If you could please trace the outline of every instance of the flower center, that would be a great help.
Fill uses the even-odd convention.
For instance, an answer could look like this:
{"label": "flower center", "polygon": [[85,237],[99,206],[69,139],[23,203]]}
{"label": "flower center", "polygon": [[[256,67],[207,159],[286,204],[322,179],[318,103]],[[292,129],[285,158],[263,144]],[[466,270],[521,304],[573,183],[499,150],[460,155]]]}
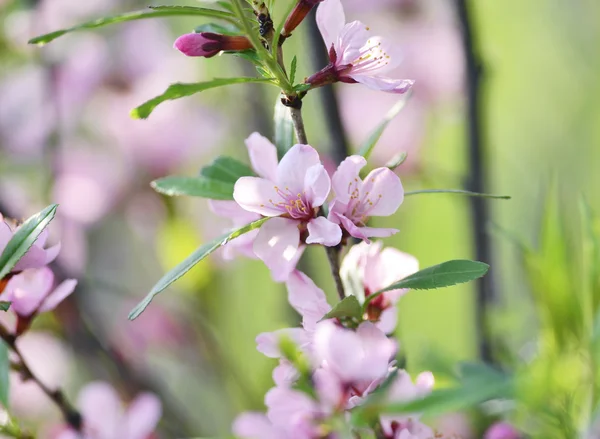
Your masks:
{"label": "flower center", "polygon": [[389,64],[390,60],[390,56],[385,51],[382,47],[381,41],[377,40],[369,39],[365,45],[360,50],[359,55],[352,63],[354,67],[353,69],[353,73],[358,73],[371,71],[379,69]]}
{"label": "flower center", "polygon": [[305,198],[305,192],[295,194],[287,187],[283,190],[277,186],[273,187],[282,201],[275,201],[271,199],[269,201],[271,204],[286,211],[286,215],[293,219],[306,220],[313,218],[313,212],[312,208]]}
{"label": "flower center", "polygon": [[356,224],[366,225],[365,224],[369,214],[382,198],[382,194],[378,194],[373,197],[369,191],[368,191],[361,195],[362,181],[355,177],[354,181],[350,182],[348,186],[348,193],[350,196],[350,201],[346,213],[346,217],[352,220]]}

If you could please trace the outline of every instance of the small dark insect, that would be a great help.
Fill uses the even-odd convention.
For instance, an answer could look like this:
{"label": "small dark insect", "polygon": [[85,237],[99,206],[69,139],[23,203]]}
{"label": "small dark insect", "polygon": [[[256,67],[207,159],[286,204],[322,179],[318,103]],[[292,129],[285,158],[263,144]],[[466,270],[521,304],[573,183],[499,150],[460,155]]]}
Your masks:
{"label": "small dark insect", "polygon": [[273,22],[269,14],[268,14],[261,13],[257,15],[257,19],[259,24],[259,32],[262,38],[263,37],[264,37],[273,30]]}

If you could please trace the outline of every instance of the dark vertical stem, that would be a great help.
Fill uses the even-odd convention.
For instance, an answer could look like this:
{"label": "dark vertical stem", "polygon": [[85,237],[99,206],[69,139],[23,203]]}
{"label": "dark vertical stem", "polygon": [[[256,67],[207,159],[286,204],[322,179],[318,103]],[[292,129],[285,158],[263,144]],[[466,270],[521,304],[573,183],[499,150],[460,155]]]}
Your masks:
{"label": "dark vertical stem", "polygon": [[297,139],[300,144],[308,144],[308,141],[301,111],[301,107],[290,107],[291,116],[295,131]]}
{"label": "dark vertical stem", "polygon": [[[332,157],[336,163],[342,162],[350,153],[346,135],[339,109],[338,100],[332,85],[328,85],[320,88],[317,92],[320,94],[325,120],[325,124],[329,132],[330,139],[332,143]],[[314,62],[313,67],[315,71],[320,70],[329,63],[328,54],[316,22],[316,7],[307,18],[308,24],[308,30],[311,49],[311,56]]]}
{"label": "dark vertical stem", "polygon": [[[470,175],[467,184],[469,190],[480,193],[485,193],[484,157],[485,153],[482,116],[483,109],[482,94],[482,80],[483,66],[479,55],[474,32],[471,4],[468,0],[456,0],[458,17],[460,21],[466,67],[466,79],[468,103],[467,114],[468,144],[468,151]],[[477,282],[477,298],[476,317],[479,351],[482,360],[489,362],[493,359],[491,349],[487,339],[488,331],[486,317],[489,305],[495,298],[494,286],[492,272]],[[477,260],[489,263],[492,258],[490,237],[486,232],[486,228],[489,218],[488,202],[482,197],[471,197],[471,204],[475,251]]]}
{"label": "dark vertical stem", "polygon": [[337,292],[340,300],[344,300],[346,296],[345,293],[343,283],[340,274],[340,257],[341,247],[338,246],[334,247],[329,247],[325,246],[325,248],[330,266],[332,275],[335,283]]}

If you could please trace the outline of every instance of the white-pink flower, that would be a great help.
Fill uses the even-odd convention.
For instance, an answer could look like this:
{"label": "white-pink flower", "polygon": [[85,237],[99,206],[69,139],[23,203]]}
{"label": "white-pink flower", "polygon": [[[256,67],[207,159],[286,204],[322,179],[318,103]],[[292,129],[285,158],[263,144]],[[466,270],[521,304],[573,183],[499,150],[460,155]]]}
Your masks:
{"label": "white-pink flower", "polygon": [[[30,268],[40,268],[52,262],[57,256],[60,250],[60,244],[44,249],[48,236],[48,232],[44,230],[23,257],[20,259],[12,270],[13,273],[21,271]],[[0,254],[3,252],[6,246],[18,228],[13,231],[0,213]]]}
{"label": "white-pink flower", "polygon": [[113,387],[106,383],[100,382],[92,382],[82,389],[79,395],[77,406],[83,418],[83,431],[81,435],[70,429],[65,430],[57,439],[148,439],[154,431],[162,414],[162,409],[160,401],[155,395],[148,393],[138,395],[125,410],[119,396]]}
{"label": "white-pink flower", "polygon": [[344,11],[340,0],[326,0],[317,8],[317,22],[330,56],[330,64],[319,72],[308,78],[307,82],[317,87],[339,81],[350,83],[361,83],[372,89],[395,93],[406,93],[415,81],[403,79],[397,80],[382,75],[399,65],[400,58],[394,55],[388,42],[379,36],[371,36],[368,26],[358,21],[346,23]]}
{"label": "white-pink flower", "polygon": [[[353,246],[343,260],[341,266],[340,273],[346,293],[356,296],[360,303],[364,303],[366,297],[383,289],[420,270],[418,260],[413,256],[390,247],[382,248],[382,242],[376,242],[369,244],[362,242]],[[377,321],[378,328],[389,334],[395,329],[397,321],[397,310],[395,306],[402,295],[406,293],[407,289],[400,289],[387,291],[370,302],[367,308],[367,314],[372,321]]]}
{"label": "white-pink flower", "polygon": [[371,216],[388,216],[394,214],[403,201],[404,197],[404,191],[399,177],[388,168],[377,168],[370,172],[364,179],[360,179],[360,171],[367,163],[365,157],[354,155],[345,159],[339,166],[332,178],[332,188],[335,195],[330,207],[328,219],[336,224],[340,224],[351,236],[368,242],[370,237],[388,237],[399,231],[395,229],[366,227],[366,223]]}
{"label": "white-pink flower", "polygon": [[[328,197],[331,186],[331,180],[321,162],[317,151],[309,145],[297,144],[290,149],[276,166],[272,159],[260,161],[260,168],[256,168],[259,163],[253,160],[253,164],[260,177],[242,177],[236,182],[233,195],[236,202],[244,209],[267,217],[277,217],[268,221],[260,228],[253,247],[255,254],[271,269],[274,280],[285,281],[293,270],[303,250],[302,243],[335,246],[341,241],[341,230],[338,225],[321,216],[317,216],[318,211]],[[256,154],[265,152],[261,150]]]}
{"label": "white-pink flower", "polygon": [[38,269],[27,269],[12,277],[8,283],[0,296],[0,300],[11,302],[11,310],[20,317],[24,318],[28,318],[37,313],[51,311],[61,302],[74,291],[77,281],[73,279],[64,280],[61,284],[54,288],[54,273],[47,267],[43,267]]}

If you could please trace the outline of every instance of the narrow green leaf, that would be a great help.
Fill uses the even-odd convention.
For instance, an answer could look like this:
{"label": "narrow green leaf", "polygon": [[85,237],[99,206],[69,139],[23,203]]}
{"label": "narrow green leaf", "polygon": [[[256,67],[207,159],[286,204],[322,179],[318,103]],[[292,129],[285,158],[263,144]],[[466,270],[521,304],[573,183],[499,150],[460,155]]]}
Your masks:
{"label": "narrow green leaf", "polygon": [[152,99],[133,109],[130,114],[133,119],[146,119],[158,105],[168,100],[173,100],[192,95],[209,89],[233,84],[246,83],[265,83],[271,81],[263,78],[221,78],[199,83],[177,83],[170,85],[164,93]]}
{"label": "narrow green leaf", "polygon": [[391,159],[385,166],[392,170],[393,170],[405,162],[408,156],[408,152],[400,152]]}
{"label": "narrow green leaf", "polygon": [[29,40],[29,44],[44,45],[63,35],[71,32],[102,27],[107,25],[149,18],[155,18],[173,16],[203,16],[223,19],[233,22],[235,17],[230,13],[226,11],[221,11],[204,8],[177,6],[158,6],[149,11],[148,10],[136,11],[127,13],[98,19],[83,23],[69,28],[63,29],[39,36]]}
{"label": "narrow green leaf", "polygon": [[294,56],[291,62],[290,75],[290,83],[294,84],[297,68],[297,58],[298,57]]}
{"label": "narrow green leaf", "polygon": [[153,189],[162,194],[169,196],[189,196],[200,197],[218,200],[232,200],[234,187],[233,183],[227,183],[222,181],[201,177],[169,176],[153,181],[151,185]]}
{"label": "narrow green leaf", "polygon": [[220,247],[226,244],[232,240],[242,235],[258,228],[270,218],[263,218],[230,233],[225,234],[209,243],[203,245],[173,269],[164,275],[148,294],[129,314],[129,319],[133,320],[141,314],[156,296],[167,288],[173,283],[183,276],[194,266]]}
{"label": "narrow green leaf", "polygon": [[488,198],[495,199],[511,199],[511,196],[500,195],[486,194],[469,191],[465,190],[451,189],[432,189],[428,190],[421,190],[411,191],[405,192],[405,196],[421,194],[437,194],[441,193],[452,194],[466,195],[467,196]]}
{"label": "narrow green leaf", "polygon": [[8,311],[11,305],[11,302],[7,301],[0,301],[0,310],[3,311]]}
{"label": "narrow green leaf", "polygon": [[400,113],[407,103],[410,93],[407,93],[390,109],[383,120],[370,135],[366,142],[361,147],[358,154],[368,159],[374,148],[377,143],[390,122]]}
{"label": "narrow green leaf", "polygon": [[487,273],[489,265],[481,262],[466,260],[452,260],[419,271],[393,284],[386,288],[368,296],[365,301],[364,307],[372,300],[384,292],[397,289],[437,289],[471,281],[481,277]]}
{"label": "narrow green leaf", "polygon": [[274,142],[277,148],[279,160],[281,159],[294,144],[294,126],[291,115],[290,109],[283,104],[278,96],[274,111]]}
{"label": "narrow green leaf", "polygon": [[224,35],[235,36],[242,34],[240,30],[236,26],[232,25],[228,25],[226,26],[215,23],[207,23],[196,27],[194,30],[195,33],[200,33],[207,32],[220,34]]}
{"label": "narrow green leaf", "polygon": [[335,318],[351,318],[362,319],[363,313],[362,307],[355,296],[351,295],[346,297],[341,301],[336,304],[330,312],[325,315],[322,319],[323,320]]}
{"label": "narrow green leaf", "polygon": [[58,206],[57,204],[53,204],[31,217],[16,231],[0,256],[0,279],[4,278],[15,266],[18,262],[26,253],[54,217]]}
{"label": "narrow green leaf", "polygon": [[4,341],[0,339],[0,401],[6,410],[9,408],[9,377],[10,367],[9,352],[8,347]]}
{"label": "narrow green leaf", "polygon": [[250,167],[243,163],[233,158],[226,156],[219,156],[210,164],[202,168],[200,172],[200,175],[209,179],[216,180],[226,183],[234,184],[240,178],[244,176],[254,176],[256,175]]}

